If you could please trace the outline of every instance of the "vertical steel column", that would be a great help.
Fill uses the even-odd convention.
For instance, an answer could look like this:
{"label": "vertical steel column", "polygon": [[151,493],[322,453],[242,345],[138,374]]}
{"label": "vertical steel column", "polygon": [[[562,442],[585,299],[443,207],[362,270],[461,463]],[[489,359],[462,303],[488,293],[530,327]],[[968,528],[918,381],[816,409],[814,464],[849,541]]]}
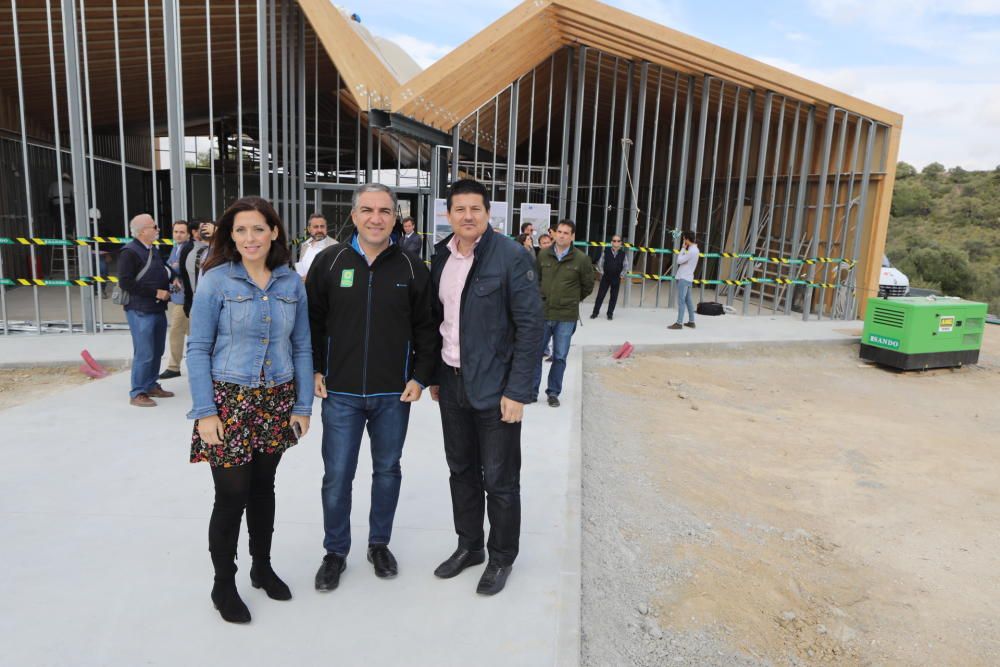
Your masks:
{"label": "vertical steel column", "polygon": [[[849,115],[847,111],[843,111],[838,142],[836,163],[837,167],[834,177],[834,181],[831,193],[831,211],[829,219],[824,256],[833,258],[836,254],[833,249],[833,238],[836,221],[838,204],[840,197],[840,184],[845,150],[846,134]],[[822,283],[830,283],[830,268],[834,269],[834,274],[833,282],[836,282],[837,265],[826,263],[821,266]],[[818,318],[822,319],[825,302],[826,288],[819,288]],[[849,201],[844,208],[849,207]]]}
{"label": "vertical steel column", "polygon": [[[663,66],[658,66],[657,94],[654,107],[653,134],[651,145],[651,161],[649,172],[645,230],[643,245],[649,247],[653,222],[652,213],[654,186],[654,180],[658,148],[659,122],[662,88]],[[642,273],[649,273],[649,264],[651,253],[642,253],[643,266]],[[640,308],[643,304],[646,280],[641,280],[640,285]],[[635,243],[635,238],[629,240]]]}
{"label": "vertical steel column", "polygon": [[[318,36],[313,32],[314,41],[313,102],[314,122],[313,126],[314,134],[314,182],[318,183],[320,175],[319,162],[319,110],[318,106],[319,90],[319,84],[318,80],[319,72],[319,61]],[[316,212],[321,212],[320,201],[323,190],[316,189],[314,192],[314,200],[313,207]],[[399,162],[397,157],[396,166],[397,185],[398,187]]]}
{"label": "vertical steel column", "polygon": [[288,135],[287,139],[289,156],[287,167],[289,183],[288,194],[288,217],[285,223],[295,236],[297,232],[299,222],[298,205],[298,147],[297,143],[298,121],[297,75],[298,71],[298,25],[299,9],[296,3],[290,3],[289,7],[288,30],[289,35],[288,56],[288,78],[285,88],[289,101]]}
{"label": "vertical steel column", "polygon": [[620,70],[620,60],[616,55],[612,80],[612,92],[610,112],[609,116],[608,141],[605,159],[604,197],[602,233],[600,239],[603,241],[609,237],[607,233],[609,213],[611,206],[610,196],[611,192],[611,169],[614,146],[614,137],[615,133],[618,77]]}
{"label": "vertical steel column", "polygon": [[362,184],[361,155],[361,135],[361,111],[359,106],[356,117],[355,130],[355,184]]}
{"label": "vertical steel column", "polygon": [[[645,123],[645,116],[649,62],[642,61],[640,68],[640,79],[638,97],[638,106],[636,118],[636,138],[634,146],[632,173],[628,181],[631,203],[629,210],[629,217],[628,238],[631,243],[635,242],[639,211],[639,199],[638,186],[641,182],[641,171]],[[623,303],[626,307],[630,305],[630,296],[632,281],[627,279],[625,283],[624,298]],[[633,262],[637,263],[638,253],[633,252]]]}
{"label": "vertical steel column", "polygon": [[341,135],[341,100],[340,95],[341,77],[338,69],[337,74],[337,80],[335,98],[336,111],[335,154],[335,172],[336,170],[335,182],[339,184],[341,176],[340,171]]}
{"label": "vertical steel column", "polygon": [[209,119],[209,151],[211,208],[213,221],[218,215],[218,204],[216,188],[215,165],[215,160],[214,156],[216,139],[214,131],[213,79],[212,64],[212,50],[211,11],[210,5],[211,0],[205,0],[206,34],[208,79],[207,84]]}
{"label": "vertical steel column", "polygon": [[[665,176],[659,248],[665,248],[666,238],[667,218],[672,174],[674,141],[676,126],[676,117],[680,80],[680,72],[675,72],[672,101],[670,128],[670,137],[668,142],[667,171]],[[660,289],[662,282],[658,280],[656,285],[655,306],[660,307]],[[658,273],[663,274],[664,254],[659,254]]]}
{"label": "vertical steel column", "polygon": [[[779,178],[779,168],[782,156],[783,129],[785,116],[786,99],[783,95],[779,112],[779,119],[773,154],[772,179],[765,235],[766,240],[765,255],[769,255],[772,239],[774,211],[777,192],[777,185]],[[762,283],[759,295],[757,314],[759,315],[762,309],[765,288]],[[772,303],[772,311],[776,304]],[[777,288],[773,294],[777,295]]]}
{"label": "vertical steel column", "polygon": [[[815,211],[814,230],[810,246],[809,255],[814,258],[818,253],[818,247],[824,210],[826,183],[829,173],[831,147],[837,109],[834,105],[829,105],[824,130],[823,146],[820,161],[820,178],[817,188],[817,202]],[[814,289],[812,285],[807,285],[803,308],[803,321],[808,320],[812,310],[812,300]],[[809,266],[807,280],[811,282],[815,281],[815,263]]]}
{"label": "vertical steel column", "polygon": [[234,0],[235,26],[236,68],[237,114],[237,151],[238,195],[241,199],[244,195],[244,175],[243,125],[242,86],[242,61],[240,8],[241,4],[240,0]]}
{"label": "vertical steel column", "polygon": [[269,6],[268,35],[267,47],[269,52],[269,114],[270,126],[269,130],[270,146],[270,193],[272,202],[277,211],[280,191],[279,158],[280,142],[278,120],[278,66],[277,23],[276,0],[265,0]]}
{"label": "vertical steel column", "polygon": [[[866,221],[866,211],[868,203],[868,190],[871,173],[871,165],[875,135],[877,131],[877,124],[873,120],[864,119],[868,125],[867,137],[863,165],[861,188],[859,198],[855,235],[851,260],[857,262],[860,249],[862,230]],[[857,311],[857,288],[852,295],[850,306],[847,311],[851,319],[855,318]]]}
{"label": "vertical steel column", "polygon": [[505,189],[505,196],[507,203],[507,229],[509,233],[514,233],[515,185],[516,157],[517,146],[520,79],[514,81],[511,91],[508,124],[507,159],[507,165]]}
{"label": "vertical steel column", "polygon": [[[769,90],[765,96],[765,101],[762,120],[762,126],[759,139],[757,161],[754,178],[754,189],[751,219],[751,227],[749,235],[750,242],[748,246],[751,255],[757,255],[757,245],[760,229],[760,216],[763,194],[768,146],[774,93]],[[753,284],[744,286],[742,314],[747,315]],[[748,276],[752,277],[757,271],[757,263],[748,257],[746,265],[748,269]]]}
{"label": "vertical steel column", "polygon": [[573,50],[568,46],[564,48],[567,58],[563,105],[563,122],[560,166],[560,178],[558,204],[558,219],[566,219],[568,209],[567,192],[569,176],[568,171],[570,121],[570,110],[572,102],[572,84]]}
{"label": "vertical steel column", "polygon": [[305,48],[305,28],[306,18],[300,8],[298,12],[299,21],[298,30],[298,122],[297,144],[298,148],[298,215],[296,221],[297,236],[301,237],[304,233],[307,215],[306,208],[306,177],[307,159],[306,155],[307,145],[306,125],[307,121],[306,108],[306,71]]}
{"label": "vertical steel column", "polygon": [[113,37],[115,64],[115,79],[117,99],[117,107],[119,143],[120,167],[122,194],[122,204],[124,237],[130,236],[126,170],[125,161],[125,146],[124,131],[122,87],[120,57],[120,45],[118,21],[118,7],[117,0],[112,0]]}
{"label": "vertical steel column", "polygon": [[533,146],[534,124],[535,94],[535,82],[537,66],[531,71],[531,82],[529,112],[529,127],[528,148],[527,171],[525,202],[531,202],[531,189],[533,165]]}
{"label": "vertical steel column", "polygon": [[[67,111],[70,134],[70,150],[74,188],[74,217],[77,236],[100,236],[96,219],[92,231],[88,208],[97,206],[92,127],[92,117],[86,25],[84,2],[80,1],[80,32],[82,44],[87,115],[87,134],[90,148],[89,175],[90,189],[87,183],[87,144],[84,140],[79,60],[79,50],[76,31],[63,29],[64,64],[66,73]],[[93,299],[93,287],[81,287],[80,291],[85,333],[103,331],[103,299]],[[93,250],[88,246],[77,246],[78,266],[84,271],[100,276],[97,247]],[[61,0],[62,25],[76,25],[75,4],[73,0]]]}
{"label": "vertical steel column", "polygon": [[619,178],[616,205],[616,220],[615,233],[621,235],[624,227],[625,203],[626,190],[628,186],[628,160],[629,152],[628,148],[632,143],[630,136],[631,131],[632,97],[633,92],[634,62],[630,60],[627,65],[626,97],[623,109],[623,129],[621,141],[622,147],[619,164]]}
{"label": "vertical steel column", "polygon": [[281,144],[280,148],[281,162],[281,205],[280,212],[281,218],[287,225],[290,218],[290,184],[289,161],[290,130],[289,123],[289,102],[290,94],[288,82],[289,78],[289,15],[291,3],[281,2],[280,38],[281,46],[281,75],[280,79],[281,117]]}
{"label": "vertical steel column", "polygon": [[698,221],[704,162],[704,147],[706,135],[712,77],[705,75],[702,81],[701,101],[695,160],[695,166],[692,185],[692,200],[689,221],[689,227],[691,231],[698,231]]}
{"label": "vertical steel column", "polygon": [[[719,247],[720,252],[725,252],[730,221],[729,212],[733,165],[735,156],[735,143],[738,125],[739,110],[742,87],[737,85],[735,92],[730,132],[730,141],[727,160],[726,173],[726,185],[723,200],[722,229]],[[720,258],[718,265],[718,274],[716,278],[721,280],[729,276],[723,276],[723,263]],[[728,262],[730,266],[734,263]],[[719,290],[717,286],[717,297]]]}
{"label": "vertical steel column", "polygon": [[477,108],[475,114],[475,126],[473,138],[473,180],[480,180],[478,158],[479,154],[480,132],[480,108]]}
{"label": "vertical steel column", "polygon": [[460,143],[461,121],[452,129],[451,171],[451,181],[454,182],[458,180],[460,151]]}
{"label": "vertical steel column", "polygon": [[[714,215],[714,198],[717,175],[717,166],[718,152],[720,140],[722,115],[726,84],[724,80],[720,81],[719,97],[713,141],[713,150],[711,168],[711,178],[709,188],[706,222],[706,228],[703,248],[709,253]],[[707,269],[709,261],[705,260],[701,264],[701,280],[706,280],[708,276]],[[700,287],[700,295],[699,300],[705,300],[705,286],[703,282]]]}
{"label": "vertical steel column", "polygon": [[372,107],[370,93],[367,98],[368,121],[365,134],[366,136],[366,159],[365,174],[366,182],[373,182],[373,162],[374,140],[374,131],[371,123],[370,112]]}
{"label": "vertical steel column", "polygon": [[[64,26],[77,26],[74,0],[61,0],[63,44],[67,101],[67,114],[69,122],[70,148],[74,189],[73,195],[75,226],[75,231],[78,236],[89,236],[88,223],[88,192],[86,178],[85,146],[83,128],[80,77],[78,54],[77,31]],[[96,332],[93,293],[92,287],[80,287],[82,314],[85,334]],[[90,267],[93,260],[91,256],[91,246],[77,246],[78,267]]]}
{"label": "vertical steel column", "polygon": [[[737,186],[737,196],[735,216],[733,227],[734,249],[735,253],[742,253],[745,246],[743,235],[743,208],[744,208],[750,146],[752,140],[753,120],[756,95],[754,90],[748,92],[747,107],[741,151],[739,180]],[[729,290],[727,294],[727,305],[732,305],[735,290]],[[742,277],[738,275],[733,277],[738,279]]]}
{"label": "vertical steel column", "polygon": [[554,80],[555,54],[550,55],[549,78],[549,85],[547,107],[547,120],[545,146],[545,160],[542,183],[543,191],[543,203],[549,201],[548,183],[549,171],[550,149],[550,144],[552,117],[552,108]]}
{"label": "vertical steel column", "polygon": [[[678,179],[678,188],[675,209],[674,232],[671,247],[676,251],[679,244],[679,238],[684,214],[689,156],[690,133],[693,113],[695,77],[690,74],[687,78],[687,92],[685,100],[684,126],[682,134],[680,168]],[[671,275],[676,274],[676,262],[677,256],[674,252],[671,256]],[[676,290],[671,290],[668,299],[668,307],[673,304],[676,294]]]}
{"label": "vertical steel column", "polygon": [[265,199],[270,199],[269,166],[269,119],[268,108],[269,100],[267,84],[268,75],[267,58],[267,0],[257,0],[256,5],[257,67],[257,86],[258,98],[259,190],[260,196]]}
{"label": "vertical steel column", "polygon": [[[802,103],[797,101],[790,149],[788,155],[787,178],[784,195],[784,201],[781,228],[781,257],[787,257],[788,253],[784,250],[788,247],[787,226],[788,218],[791,207],[791,196],[794,184],[794,176],[798,143],[799,125]],[[778,295],[782,290],[776,290],[776,297],[771,311],[776,313],[780,307]],[[778,278],[785,277],[784,264],[780,264],[777,271]],[[794,265],[789,265],[788,278],[793,278]]]}
{"label": "vertical steel column", "polygon": [[[815,105],[810,105],[806,120],[806,125],[800,169],[798,188],[796,195],[796,206],[793,224],[793,231],[791,248],[793,253],[798,254],[800,243],[803,218],[808,187],[808,180],[810,172],[815,124]],[[786,316],[790,314],[796,285],[791,284],[786,292],[785,311]],[[802,259],[798,257],[794,259]]]}
{"label": "vertical steel column", "polygon": [[[860,145],[863,117],[857,116],[855,122],[855,134],[852,144],[850,162],[850,176],[847,188],[844,221],[839,245],[841,249],[840,258],[848,259],[847,241],[852,211],[858,208],[854,203],[853,195],[855,183],[857,179],[857,158]],[[841,284],[837,292],[836,300],[843,303],[844,307],[841,313],[841,319],[849,319],[850,290],[856,289],[856,279],[849,284]],[[848,270],[848,276],[854,276],[853,267],[849,268],[839,263],[835,272],[839,282],[841,271]]]}
{"label": "vertical steel column", "polygon": [[166,84],[170,155],[171,209],[173,219],[186,217],[187,204],[185,163],[184,156],[184,123],[182,71],[180,54],[181,50],[181,35],[179,27],[179,0],[163,0],[164,30],[164,45]]}
{"label": "vertical steel column", "polygon": [[144,0],[145,45],[146,49],[147,79],[148,104],[149,116],[151,188],[152,196],[152,215],[156,221],[160,221],[157,192],[156,173],[156,141],[154,117],[152,69],[151,41],[150,28],[149,0]]}
{"label": "vertical steel column", "polygon": [[578,50],[578,59],[576,93],[576,102],[570,190],[570,200],[568,218],[578,222],[579,184],[580,156],[582,143],[583,115],[585,100],[585,91],[587,59],[587,46],[579,45]]}
{"label": "vertical steel column", "polygon": [[490,195],[491,201],[495,200],[496,195],[495,191],[497,162],[498,140],[498,127],[499,103],[500,93],[494,99],[494,113],[492,155],[492,163],[490,189]]}
{"label": "vertical steel column", "polygon": [[[50,81],[50,89],[53,119],[53,128],[56,168],[56,178],[59,201],[59,213],[61,238],[67,238],[67,233],[64,200],[61,136],[59,116],[52,23],[51,0],[46,0],[45,4]],[[67,313],[67,329],[70,334],[74,333],[70,287],[64,287]],[[64,271],[64,280],[69,281],[71,277],[69,272],[68,249],[65,245],[58,250],[62,252]]]}
{"label": "vertical steel column", "polygon": [[[596,150],[597,128],[599,121],[599,106],[601,83],[602,59],[602,52],[598,51],[597,55],[593,112],[592,133],[589,160],[588,190],[587,199],[587,231],[582,240],[594,240],[593,230],[591,225],[593,208],[594,180],[594,175],[596,160]],[[598,238],[602,242],[604,238]]]}

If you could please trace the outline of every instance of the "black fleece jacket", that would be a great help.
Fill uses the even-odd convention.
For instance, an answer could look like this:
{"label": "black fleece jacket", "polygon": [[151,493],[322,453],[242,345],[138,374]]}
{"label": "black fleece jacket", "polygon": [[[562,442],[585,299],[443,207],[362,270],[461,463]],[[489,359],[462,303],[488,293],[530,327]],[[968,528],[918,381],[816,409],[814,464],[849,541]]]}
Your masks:
{"label": "black fleece jacket", "polygon": [[332,246],[320,252],[312,264],[306,280],[315,371],[325,374],[328,392],[365,396],[401,393],[409,380],[413,379],[423,386],[428,385],[435,370],[436,362],[434,355],[437,333],[431,314],[429,272],[421,260],[392,243],[369,266],[352,241]]}
{"label": "black fleece jacket", "polygon": [[[156,300],[156,290],[169,290],[170,271],[162,255],[155,246],[150,250],[139,241],[132,239],[123,249],[118,258],[118,277],[121,288],[127,291],[130,296],[129,303],[123,309],[154,313],[166,311],[168,302]],[[149,268],[140,280],[136,280],[137,275],[143,270],[150,252],[153,252]]]}

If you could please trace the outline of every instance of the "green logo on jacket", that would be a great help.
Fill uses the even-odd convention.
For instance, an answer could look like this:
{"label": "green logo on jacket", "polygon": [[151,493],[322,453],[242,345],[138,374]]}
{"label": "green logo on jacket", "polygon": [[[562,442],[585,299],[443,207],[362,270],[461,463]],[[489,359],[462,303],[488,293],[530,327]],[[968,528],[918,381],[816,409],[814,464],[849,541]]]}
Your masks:
{"label": "green logo on jacket", "polygon": [[344,269],[341,274],[340,287],[352,287],[354,283],[354,269]]}

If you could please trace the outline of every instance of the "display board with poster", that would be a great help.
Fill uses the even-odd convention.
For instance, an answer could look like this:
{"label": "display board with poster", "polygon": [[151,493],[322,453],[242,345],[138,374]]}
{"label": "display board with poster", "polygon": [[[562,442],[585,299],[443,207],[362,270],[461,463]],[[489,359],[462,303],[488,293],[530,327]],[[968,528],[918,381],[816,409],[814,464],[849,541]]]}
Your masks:
{"label": "display board with poster", "polygon": [[525,223],[531,223],[534,229],[533,236],[533,241],[537,246],[537,241],[540,234],[546,233],[551,223],[551,205],[547,203],[523,203],[520,208],[520,221],[522,228]]}
{"label": "display board with poster", "polygon": [[434,232],[434,244],[441,242],[451,234],[452,230],[448,217],[447,206],[447,200],[443,198],[434,199],[433,234]]}
{"label": "display board with poster", "polygon": [[508,235],[508,220],[507,216],[508,210],[508,204],[504,201],[492,201],[490,208],[490,225],[496,232],[504,235]]}

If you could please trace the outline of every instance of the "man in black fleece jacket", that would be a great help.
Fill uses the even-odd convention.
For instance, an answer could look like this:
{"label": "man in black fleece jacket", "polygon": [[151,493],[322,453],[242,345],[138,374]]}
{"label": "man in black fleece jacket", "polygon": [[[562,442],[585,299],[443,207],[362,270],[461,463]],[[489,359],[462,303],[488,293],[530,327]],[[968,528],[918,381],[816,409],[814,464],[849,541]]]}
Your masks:
{"label": "man in black fleece jacket", "polygon": [[124,307],[133,343],[133,358],[131,372],[130,404],[139,407],[153,407],[157,405],[152,397],[171,398],[173,393],[162,389],[157,381],[165,345],[167,326],[166,310],[169,299],[170,272],[162,256],[152,243],[158,239],[158,226],[149,214],[140,214],[130,221],[130,231],[134,239],[123,248],[118,260],[118,277],[121,288],[129,294],[129,302]]}
{"label": "man in black fleece jacket", "polygon": [[366,184],[354,193],[351,216],[357,230],[350,242],[323,249],[311,265],[306,281],[313,346],[316,395],[322,398],[324,478],[322,488],[326,554],[314,581],[317,590],[330,591],[336,588],[351,544],[350,521],[353,482],[363,433],[366,426],[370,437],[373,467],[368,557],[380,579],[396,576],[398,565],[388,546],[401,483],[400,459],[408,424],[410,403],[417,400],[434,374],[437,335],[430,308],[429,273],[425,265],[391,240],[396,208],[395,194],[384,185]]}

